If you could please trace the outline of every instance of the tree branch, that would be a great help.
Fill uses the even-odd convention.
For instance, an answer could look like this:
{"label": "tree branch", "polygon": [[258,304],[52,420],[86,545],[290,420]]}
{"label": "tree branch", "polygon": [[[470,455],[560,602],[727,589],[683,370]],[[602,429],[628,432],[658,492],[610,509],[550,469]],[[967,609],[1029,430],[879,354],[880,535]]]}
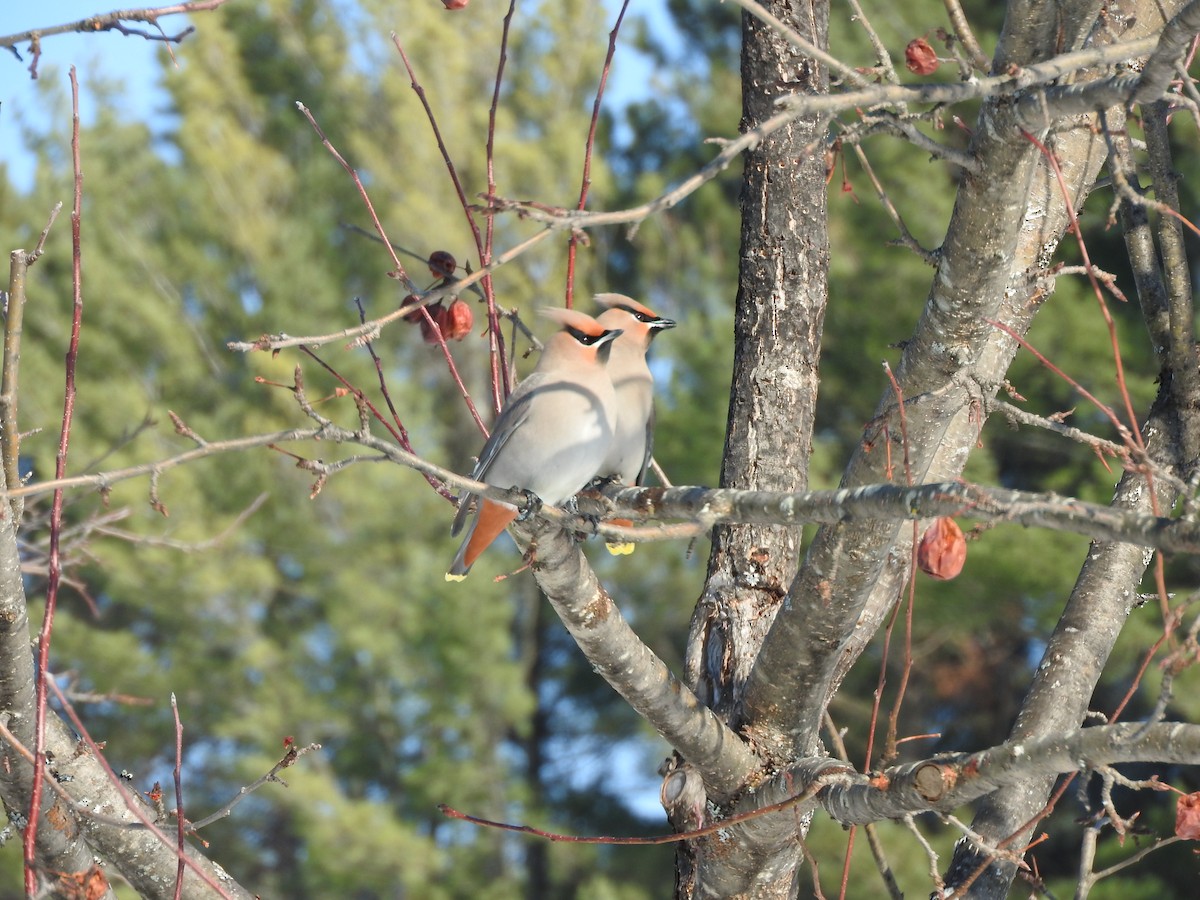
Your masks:
{"label": "tree branch", "polygon": [[[976,753],[948,753],[894,767],[873,775],[842,775],[818,793],[819,805],[843,825],[861,824],[928,811],[948,812],[1000,788],[1033,778],[1046,778],[1118,763],[1146,762],[1200,765],[1200,724],[1164,723],[1147,727],[1141,723],[1126,723],[1081,729],[1030,740],[1011,741]],[[792,791],[836,763],[826,758],[800,762],[791,768],[788,789]],[[777,776],[769,793],[779,790],[786,779]]]}
{"label": "tree branch", "polygon": [[698,768],[710,793],[725,797],[741,786],[745,779],[759,767],[754,752],[684,685],[632,630],[566,533],[559,527],[542,525],[524,536],[536,539],[535,578],[564,624],[595,670],[681,754]]}

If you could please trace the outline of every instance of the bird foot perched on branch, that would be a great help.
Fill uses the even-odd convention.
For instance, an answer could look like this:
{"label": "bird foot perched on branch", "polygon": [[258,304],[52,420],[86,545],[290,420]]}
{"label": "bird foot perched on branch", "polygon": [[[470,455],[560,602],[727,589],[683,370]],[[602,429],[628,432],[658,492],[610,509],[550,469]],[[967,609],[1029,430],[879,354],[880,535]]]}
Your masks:
{"label": "bird foot perched on branch", "polygon": [[526,490],[523,492],[524,498],[518,509],[517,521],[524,522],[537,515],[541,510],[543,506],[543,502],[539,496],[532,491]]}

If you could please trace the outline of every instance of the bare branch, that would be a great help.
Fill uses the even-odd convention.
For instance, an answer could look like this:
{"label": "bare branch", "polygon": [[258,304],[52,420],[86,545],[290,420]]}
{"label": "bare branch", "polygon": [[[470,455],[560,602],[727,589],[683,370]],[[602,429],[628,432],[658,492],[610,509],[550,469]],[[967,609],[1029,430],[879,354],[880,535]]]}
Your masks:
{"label": "bare branch", "polygon": [[[932,810],[948,812],[998,788],[1038,775],[1052,776],[1111,764],[1144,761],[1200,765],[1200,724],[1166,723],[1144,728],[1139,722],[1092,727],[1042,738],[1009,742],[975,753],[949,753],[887,769],[877,775],[842,776],[818,795],[820,805],[842,824],[859,824]],[[792,768],[792,784],[805,785],[816,774],[832,765],[826,757],[802,762]],[[779,776],[773,782],[775,792],[784,780]]]}
{"label": "bare branch", "polygon": [[[876,484],[850,489],[793,493],[742,491],[693,487],[659,488],[605,487],[602,495],[613,504],[608,514],[659,519],[682,519],[690,523],[687,530],[671,537],[702,533],[716,524],[755,524],[798,525],[813,523],[919,520],[947,515],[1040,527],[1183,553],[1200,552],[1200,524],[1189,519],[1174,519],[1048,494],[1025,492],[961,482],[943,482],[906,487],[890,484]],[[659,539],[656,528],[615,528],[601,525],[598,530],[602,535],[639,540]]]}
{"label": "bare branch", "polygon": [[1157,46],[1142,71],[1135,90],[1129,100],[1129,105],[1144,104],[1160,99],[1166,92],[1175,72],[1176,66],[1200,29],[1200,1],[1192,0],[1163,29]]}
{"label": "bare branch", "polygon": [[37,65],[41,52],[41,40],[46,37],[69,33],[95,33],[112,30],[128,36],[138,36],[148,40],[169,43],[179,43],[196,29],[191,25],[174,35],[167,35],[160,30],[157,34],[128,27],[123,22],[146,22],[158,27],[158,19],[164,16],[213,10],[225,4],[229,0],[192,0],[187,2],[162,7],[115,11],[56,26],[34,29],[12,35],[0,36],[0,47],[9,48],[20,58],[17,48],[18,44],[28,41],[33,60],[29,68],[32,78],[37,79]]}
{"label": "bare branch", "polygon": [[[295,337],[282,333],[262,336],[255,341],[232,341],[226,344],[228,349],[239,352],[275,350],[306,345],[317,346],[340,341],[350,341],[377,334],[383,326],[411,314],[418,304],[409,304],[379,318],[329,334],[315,336]],[[498,256],[487,266],[449,284],[444,284],[419,295],[419,306],[428,306],[444,298],[457,295],[467,288],[482,280],[501,266],[511,261],[564,228],[568,224],[554,224],[546,227]]]}
{"label": "bare branch", "polygon": [[303,428],[208,443],[203,446],[164,459],[101,473],[66,477],[44,482],[37,482],[7,491],[9,497],[28,497],[42,495],[61,489],[65,490],[89,487],[104,491],[119,482],[138,477],[147,477],[155,470],[166,470],[199,459],[220,454],[261,447],[276,443],[322,439],[322,428]]}
{"label": "bare branch", "polygon": [[322,749],[322,745],[314,742],[304,747],[289,746],[283,757],[266,773],[253,782],[240,788],[237,794],[224,806],[204,818],[188,824],[188,833],[197,831],[222,818],[229,816],[237,805],[247,796],[268,783],[278,783],[287,788],[287,783],[277,776],[279,772],[295,764],[298,758],[310,752]]}
{"label": "bare branch", "polygon": [[[26,893],[31,896],[36,888],[37,840],[45,775],[46,721],[49,714],[47,707],[47,684],[49,673],[49,654],[58,589],[62,574],[60,547],[64,495],[60,489],[54,493],[50,518],[50,538],[45,610],[37,644],[35,717],[33,738],[34,762],[30,787],[28,822],[24,836]],[[74,180],[73,208],[71,214],[72,244],[72,288],[73,300],[70,337],[65,362],[65,382],[62,420],[55,467],[56,479],[65,476],[76,397],[76,376],[83,307],[82,282],[82,172],[80,146],[79,88],[76,71],[73,65],[69,70],[72,104],[72,123],[71,140]]]}
{"label": "bare branch", "polygon": [[[62,207],[60,200],[52,209],[47,223],[33,252],[16,249],[10,255],[10,276],[5,315],[2,383],[0,381],[0,451],[6,484],[15,485],[20,483],[19,467],[20,435],[18,424],[18,394],[20,351],[23,332],[23,316],[26,297],[25,284],[28,269],[42,254],[47,236]],[[23,512],[23,501],[13,500],[10,505],[10,511],[15,521],[19,522]]]}
{"label": "bare branch", "polygon": [[542,527],[532,533],[536,543],[535,577],[560,618],[596,671],[642,716],[701,773],[710,795],[721,798],[734,792],[760,764],[753,751],[698,699],[635,634],[566,533],[556,526]]}
{"label": "bare branch", "polygon": [[986,72],[990,69],[991,61],[982,50],[967,20],[959,0],[944,0],[946,9],[956,36],[969,55],[971,63],[980,71]]}

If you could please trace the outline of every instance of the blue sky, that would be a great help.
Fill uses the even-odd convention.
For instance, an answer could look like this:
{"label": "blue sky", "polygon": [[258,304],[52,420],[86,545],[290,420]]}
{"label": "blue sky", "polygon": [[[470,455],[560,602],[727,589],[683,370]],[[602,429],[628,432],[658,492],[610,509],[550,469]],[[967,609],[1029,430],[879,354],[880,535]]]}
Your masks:
{"label": "blue sky", "polygon": [[[130,118],[151,121],[161,96],[157,56],[164,44],[109,31],[96,34],[61,34],[44,39],[38,73],[44,79],[59,79],[64,93],[69,92],[67,73],[71,65],[76,65],[81,85],[81,117],[89,123],[91,103],[87,86],[101,80],[123,84],[124,109]],[[28,122],[41,131],[52,125],[42,113],[37,84],[29,78],[27,43],[19,46],[24,62],[19,61],[9,52],[0,50],[0,164],[7,167],[9,179],[20,191],[28,188],[32,180],[32,160],[21,145],[20,124]],[[115,9],[131,9],[131,4],[114,5],[112,0],[48,0],[42,3],[26,3],[19,0],[0,0],[0,36],[70,23]],[[607,103],[617,103],[648,92],[651,73],[647,62],[626,45],[619,50],[618,61],[609,84]],[[633,0],[629,15],[648,17],[660,35],[671,28],[663,0]],[[187,27],[188,16],[175,15],[161,19],[163,30],[172,35]],[[619,0],[603,0],[611,22],[619,8]],[[198,13],[197,22],[202,29],[204,16],[219,13]],[[68,133],[69,121],[60,125]]]}
{"label": "blue sky", "polygon": [[[76,65],[81,84],[81,117],[89,121],[90,96],[86,86],[102,78],[124,83],[127,114],[132,118],[150,119],[157,102],[158,68],[154,57],[160,45],[138,37],[106,32],[98,34],[62,34],[44,39],[39,67],[40,78],[60,78],[64,92],[69,92],[67,73],[71,65]],[[19,46],[24,63],[5,50],[0,57],[0,164],[7,165],[10,179],[22,190],[29,185],[32,175],[32,162],[21,146],[19,123],[26,121],[43,128],[47,123],[40,111],[38,85],[29,77],[27,43]],[[42,3],[25,3],[6,0],[0,3],[0,35],[10,35],[38,27],[49,27],[72,22],[117,8],[104,0],[52,0]],[[187,27],[187,16],[170,16],[162,19],[163,28],[170,34]],[[69,130],[68,121],[61,126]]]}

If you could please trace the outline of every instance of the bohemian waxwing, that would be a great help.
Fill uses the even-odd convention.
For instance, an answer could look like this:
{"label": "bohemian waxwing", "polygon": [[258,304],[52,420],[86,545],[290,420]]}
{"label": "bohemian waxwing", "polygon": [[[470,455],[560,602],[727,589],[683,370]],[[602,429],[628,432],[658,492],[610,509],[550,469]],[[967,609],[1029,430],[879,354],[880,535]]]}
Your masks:
{"label": "bohemian waxwing", "polygon": [[[614,345],[608,369],[617,397],[618,418],[613,445],[598,474],[605,477],[614,476],[623,484],[643,485],[652,454],[654,419],[653,378],[645,358],[651,342],[660,331],[675,327],[676,322],[658,315],[636,300],[619,294],[604,293],[596,295],[596,302],[607,309],[597,319],[605,328],[620,328],[623,333]],[[633,552],[633,544],[609,542],[606,546],[614,555]],[[618,524],[628,524],[624,519]]]}
{"label": "bohemian waxwing", "polygon": [[[547,309],[543,314],[560,322],[563,328],[548,340],[534,371],[518,385],[506,402],[479,456],[471,477],[497,487],[526,489],[548,504],[559,506],[597,477],[612,445],[617,419],[617,400],[606,366],[620,329],[608,328],[586,314],[567,309]],[[476,513],[445,579],[462,581],[477,558],[519,514],[516,507],[480,497]],[[461,532],[471,506],[470,497],[463,495],[451,532],[453,536]]]}

